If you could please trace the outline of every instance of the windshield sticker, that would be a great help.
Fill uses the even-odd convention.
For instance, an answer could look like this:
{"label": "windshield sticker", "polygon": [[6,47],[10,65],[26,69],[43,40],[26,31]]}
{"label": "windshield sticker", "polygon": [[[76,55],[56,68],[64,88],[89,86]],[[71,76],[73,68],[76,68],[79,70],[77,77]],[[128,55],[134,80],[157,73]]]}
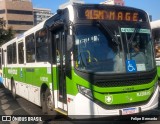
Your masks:
{"label": "windshield sticker", "polygon": [[[131,33],[135,32],[135,28],[121,28],[121,32]],[[136,32],[139,33],[148,33],[149,35],[150,31],[149,29],[136,29]]]}
{"label": "windshield sticker", "polygon": [[126,60],[126,68],[127,72],[137,72],[136,64],[135,60]]}
{"label": "windshield sticker", "polygon": [[146,71],[146,69],[145,64],[136,64],[137,68],[137,71]]}

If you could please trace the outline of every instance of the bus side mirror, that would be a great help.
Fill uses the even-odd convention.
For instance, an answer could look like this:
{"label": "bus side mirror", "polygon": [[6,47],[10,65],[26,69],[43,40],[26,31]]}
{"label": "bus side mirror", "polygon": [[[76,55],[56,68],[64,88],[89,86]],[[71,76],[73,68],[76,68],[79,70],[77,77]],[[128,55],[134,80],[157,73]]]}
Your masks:
{"label": "bus side mirror", "polygon": [[73,36],[71,35],[67,35],[67,51],[71,51],[73,47]]}

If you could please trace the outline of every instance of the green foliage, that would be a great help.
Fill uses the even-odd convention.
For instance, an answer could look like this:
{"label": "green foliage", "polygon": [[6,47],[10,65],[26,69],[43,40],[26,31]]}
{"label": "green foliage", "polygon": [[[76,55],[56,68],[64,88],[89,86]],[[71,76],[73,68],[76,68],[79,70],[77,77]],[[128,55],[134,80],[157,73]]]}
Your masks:
{"label": "green foliage", "polygon": [[5,24],[3,20],[0,20],[0,46],[5,43],[14,38],[14,32],[12,28],[13,27],[10,27],[7,29],[2,28],[6,25]]}

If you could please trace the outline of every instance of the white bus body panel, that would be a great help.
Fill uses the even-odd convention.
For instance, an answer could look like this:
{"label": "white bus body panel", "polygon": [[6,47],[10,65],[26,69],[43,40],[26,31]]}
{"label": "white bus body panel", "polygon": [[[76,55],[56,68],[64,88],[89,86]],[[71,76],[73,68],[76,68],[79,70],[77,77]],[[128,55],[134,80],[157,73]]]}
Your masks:
{"label": "white bus body panel", "polygon": [[[40,87],[38,87],[24,83],[15,81],[16,94],[26,99],[27,100],[28,100],[33,103],[39,106],[41,106],[40,97]],[[11,90],[11,86],[10,79],[6,79],[7,81],[8,82],[4,82],[4,86],[8,89]]]}

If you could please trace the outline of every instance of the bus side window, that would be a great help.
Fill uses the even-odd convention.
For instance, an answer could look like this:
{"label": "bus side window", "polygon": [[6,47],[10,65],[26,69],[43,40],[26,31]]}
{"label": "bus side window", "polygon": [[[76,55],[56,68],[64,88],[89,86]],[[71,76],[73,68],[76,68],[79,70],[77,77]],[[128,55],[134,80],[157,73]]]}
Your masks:
{"label": "bus side window", "polygon": [[2,56],[1,54],[2,58],[1,61],[2,59],[2,66],[4,63],[4,50],[2,48]]}
{"label": "bus side window", "polygon": [[35,62],[35,45],[34,34],[32,34],[26,37],[26,61],[27,63],[34,62]]}
{"label": "bus side window", "polygon": [[22,42],[18,44],[18,56],[19,64],[23,64],[24,62],[24,56],[23,45],[24,47],[23,42]]}
{"label": "bus side window", "polygon": [[17,51],[16,45],[16,41],[14,44],[13,42],[13,46],[12,51],[13,49],[12,53],[13,51],[12,58],[12,63],[15,64],[17,63],[17,56],[16,52],[17,54],[16,49]]}
{"label": "bus side window", "polygon": [[48,61],[48,45],[47,34],[47,30],[45,29],[43,29],[37,32],[36,33],[36,61],[39,62],[46,61],[44,62]]}
{"label": "bus side window", "polygon": [[7,45],[7,62],[8,64],[12,64],[12,50],[13,48],[11,43],[8,47]]}

